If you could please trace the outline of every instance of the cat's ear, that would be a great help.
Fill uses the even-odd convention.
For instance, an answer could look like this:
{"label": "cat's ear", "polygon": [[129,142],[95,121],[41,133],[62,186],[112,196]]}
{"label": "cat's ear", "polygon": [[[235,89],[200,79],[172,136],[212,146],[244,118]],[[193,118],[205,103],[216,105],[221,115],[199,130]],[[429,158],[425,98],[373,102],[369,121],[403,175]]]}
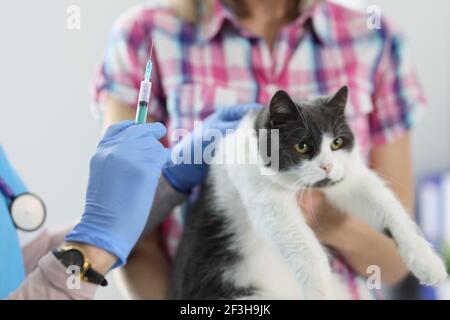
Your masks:
{"label": "cat's ear", "polygon": [[272,117],[279,115],[287,115],[291,114],[296,111],[296,106],[294,102],[291,98],[288,93],[282,90],[278,90],[272,98],[270,103],[269,106],[271,118]]}
{"label": "cat's ear", "polygon": [[330,97],[327,103],[327,106],[331,107],[343,112],[345,109],[347,103],[348,97],[348,87],[346,86],[342,86],[336,93]]}

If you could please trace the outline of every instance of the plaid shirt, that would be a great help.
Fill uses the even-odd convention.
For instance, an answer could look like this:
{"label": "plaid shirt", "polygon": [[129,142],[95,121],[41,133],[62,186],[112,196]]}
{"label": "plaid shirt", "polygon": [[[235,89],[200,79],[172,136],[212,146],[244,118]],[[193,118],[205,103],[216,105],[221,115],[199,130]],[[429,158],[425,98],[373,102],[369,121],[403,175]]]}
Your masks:
{"label": "plaid shirt", "polygon": [[[281,29],[272,51],[265,41],[242,27],[231,11],[220,0],[215,0],[211,15],[196,25],[184,22],[170,9],[162,4],[136,8],[123,15],[117,22],[113,30],[104,60],[93,83],[94,102],[100,102],[102,94],[108,93],[135,107],[140,83],[153,40],[154,44],[153,58],[154,66],[152,95],[149,114],[166,124],[170,132],[176,128],[192,129],[194,121],[203,119],[217,108],[254,101],[266,104],[278,89],[284,89],[294,97],[302,98],[331,93],[344,85],[349,85],[349,102],[346,110],[348,118],[364,157],[368,159],[370,151],[374,146],[391,142],[408,132],[425,103],[425,99],[408,55],[405,51],[403,36],[387,21],[382,19],[381,28],[372,30],[367,27],[365,15],[328,2],[318,5]],[[344,265],[334,266],[344,278],[353,298],[368,298],[361,288],[366,286]],[[175,250],[181,232],[181,218],[176,214],[165,223],[170,253]],[[95,112],[101,115],[101,103],[94,103]]]}

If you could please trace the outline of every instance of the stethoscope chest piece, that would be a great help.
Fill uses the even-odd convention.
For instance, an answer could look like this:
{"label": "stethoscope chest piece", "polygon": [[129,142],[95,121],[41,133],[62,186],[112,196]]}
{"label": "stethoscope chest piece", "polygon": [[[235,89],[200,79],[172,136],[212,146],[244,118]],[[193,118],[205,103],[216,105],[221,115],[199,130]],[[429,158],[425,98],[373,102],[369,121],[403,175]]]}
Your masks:
{"label": "stethoscope chest piece", "polygon": [[29,232],[34,231],[41,227],[45,221],[46,215],[46,209],[44,204],[42,200],[37,196],[31,193],[23,193],[14,197],[11,202],[9,207],[12,220],[16,227],[18,229]]}

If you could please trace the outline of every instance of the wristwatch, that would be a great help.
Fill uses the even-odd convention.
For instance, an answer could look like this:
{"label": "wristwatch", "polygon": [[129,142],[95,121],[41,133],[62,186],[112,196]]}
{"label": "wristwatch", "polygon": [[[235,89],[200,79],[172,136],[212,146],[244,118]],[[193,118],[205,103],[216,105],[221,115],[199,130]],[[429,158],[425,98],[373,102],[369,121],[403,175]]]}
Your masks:
{"label": "wristwatch", "polygon": [[81,280],[87,282],[95,284],[102,286],[107,286],[107,281],[102,274],[94,270],[94,266],[89,260],[81,248],[75,245],[62,245],[53,251],[54,256],[67,268],[72,267],[78,267]]}

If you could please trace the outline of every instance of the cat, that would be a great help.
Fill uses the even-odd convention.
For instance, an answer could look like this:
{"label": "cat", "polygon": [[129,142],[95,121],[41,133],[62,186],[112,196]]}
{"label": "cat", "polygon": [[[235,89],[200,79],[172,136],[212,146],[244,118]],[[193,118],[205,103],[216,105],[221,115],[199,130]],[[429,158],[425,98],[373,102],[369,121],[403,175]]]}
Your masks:
{"label": "cat", "polygon": [[[222,139],[216,150],[216,157],[230,158],[235,152],[226,141],[247,134],[251,146],[256,146],[262,137],[259,133],[262,129],[268,130],[267,139],[275,144],[279,154],[277,169],[270,169],[271,163],[265,162],[237,164],[232,161],[211,165],[208,178],[190,212],[187,216],[185,231],[176,255],[169,295],[173,299],[337,299],[338,295],[328,259],[328,254],[306,222],[297,201],[298,193],[308,188],[319,188],[335,207],[348,214],[362,219],[380,231],[387,230],[393,238],[404,261],[413,274],[425,285],[436,285],[448,277],[444,264],[421,235],[418,228],[392,192],[376,174],[365,165],[345,116],[349,88],[345,86],[332,95],[309,100],[294,102],[286,92],[278,91],[273,97],[268,108],[248,114],[241,122],[238,130]],[[242,149],[241,153],[257,152],[257,158],[264,158],[260,147]],[[271,138],[273,129],[278,130],[278,142]],[[269,170],[273,174],[262,174],[261,167]]]}

